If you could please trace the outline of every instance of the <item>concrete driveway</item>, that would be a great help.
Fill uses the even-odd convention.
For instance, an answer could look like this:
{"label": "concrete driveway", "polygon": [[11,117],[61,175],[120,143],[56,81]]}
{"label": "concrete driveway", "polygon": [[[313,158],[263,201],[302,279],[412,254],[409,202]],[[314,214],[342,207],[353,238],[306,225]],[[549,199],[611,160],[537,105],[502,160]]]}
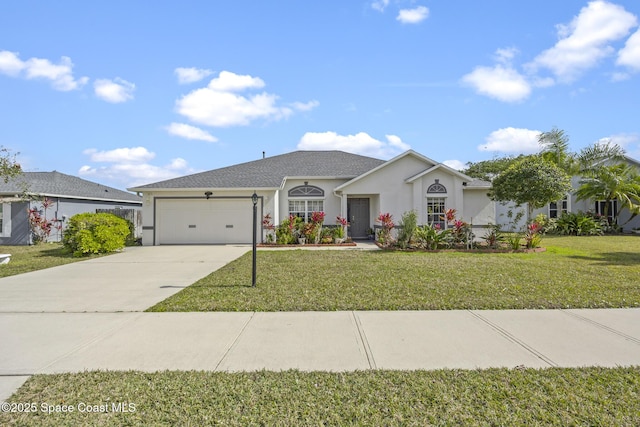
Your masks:
{"label": "concrete driveway", "polygon": [[142,311],[172,295],[250,250],[250,245],[170,246],[130,247],[121,253],[0,279],[0,313],[49,312],[107,312]]}

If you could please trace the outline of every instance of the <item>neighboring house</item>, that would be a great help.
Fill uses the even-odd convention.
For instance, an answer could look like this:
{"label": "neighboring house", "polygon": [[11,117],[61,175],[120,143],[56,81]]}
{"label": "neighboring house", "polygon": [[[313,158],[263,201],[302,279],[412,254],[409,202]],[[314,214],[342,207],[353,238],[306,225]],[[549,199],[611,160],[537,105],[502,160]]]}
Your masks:
{"label": "neighboring house", "polygon": [[[580,186],[580,176],[573,176],[571,180],[573,189],[564,199],[551,203],[540,209],[534,210],[532,220],[536,215],[543,214],[550,218],[557,218],[564,212],[592,212],[598,214],[603,214],[605,210],[604,206],[606,202],[601,200],[582,200],[578,201],[574,193]],[[610,222],[614,222],[622,226],[622,232],[629,232],[634,228],[640,227],[640,216],[637,216],[630,221],[631,214],[627,208],[623,209],[617,218],[615,215],[619,208],[618,201],[614,200],[610,202],[608,212]],[[516,212],[522,208],[526,213],[526,203],[517,209],[512,203],[505,205],[498,203],[496,208],[498,223],[507,231],[512,224],[507,216],[509,210]],[[637,168],[640,174],[640,161],[625,156],[625,160],[628,164]],[[518,225],[516,223],[516,229],[522,228],[527,220],[523,217]]]}
{"label": "neighboring house", "polygon": [[109,187],[72,176],[53,171],[54,172],[25,172],[6,183],[0,179],[0,245],[27,245],[32,243],[32,236],[28,218],[28,210],[36,208],[44,217],[45,213],[41,203],[44,198],[52,200],[52,205],[47,209],[46,218],[55,224],[48,241],[60,241],[67,219],[78,213],[93,212],[104,209],[109,210],[128,210],[141,211],[142,198],[135,194]]}
{"label": "neighboring house", "polygon": [[261,240],[265,238],[260,219],[269,213],[275,225],[290,215],[300,216],[308,220],[312,211],[325,211],[325,224],[335,225],[337,216],[348,218],[350,225],[348,232],[352,238],[366,238],[368,230],[376,225],[375,221],[379,213],[391,213],[396,224],[404,213],[413,209],[418,213],[418,224],[435,223],[444,224],[442,219],[445,209],[456,208],[459,217],[479,228],[495,222],[495,204],[486,196],[491,183],[476,180],[416,152],[410,150],[388,161],[337,151],[299,151],[128,189],[143,194],[143,245],[178,244],[251,243],[252,239],[252,202],[250,198],[255,191],[259,197],[258,208],[258,230]]}

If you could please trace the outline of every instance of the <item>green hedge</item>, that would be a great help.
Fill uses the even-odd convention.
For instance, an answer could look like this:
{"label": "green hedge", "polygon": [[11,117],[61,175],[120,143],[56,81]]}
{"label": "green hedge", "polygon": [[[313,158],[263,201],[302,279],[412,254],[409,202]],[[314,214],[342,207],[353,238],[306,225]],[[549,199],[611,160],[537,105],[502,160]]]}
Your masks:
{"label": "green hedge", "polygon": [[70,250],[76,256],[82,256],[90,254],[105,253],[112,252],[124,248],[127,237],[130,233],[129,222],[112,214],[106,213],[83,213],[72,216],[66,229],[64,234],[63,241],[64,246]]}

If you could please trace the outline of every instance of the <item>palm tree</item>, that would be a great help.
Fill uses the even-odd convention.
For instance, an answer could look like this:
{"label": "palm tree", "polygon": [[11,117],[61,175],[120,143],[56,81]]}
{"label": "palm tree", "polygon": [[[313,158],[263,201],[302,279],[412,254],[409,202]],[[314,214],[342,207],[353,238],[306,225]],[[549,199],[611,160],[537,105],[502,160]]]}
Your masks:
{"label": "palm tree", "polygon": [[629,208],[632,218],[640,213],[640,177],[634,167],[624,163],[607,166],[603,165],[590,169],[584,178],[579,181],[580,187],[576,192],[577,200],[601,200],[605,202],[602,214],[607,219],[609,215],[609,206],[613,200],[619,200],[619,205],[617,211],[612,213],[614,218],[618,216],[625,207]]}
{"label": "palm tree", "polygon": [[566,173],[572,175],[578,171],[576,167],[577,163],[575,154],[569,151],[569,138],[563,130],[553,127],[551,131],[539,133],[538,141],[541,148],[541,155],[543,159],[556,165]]}
{"label": "palm tree", "polygon": [[595,143],[582,149],[576,158],[577,164],[577,173],[583,176],[590,176],[597,174],[601,166],[608,163],[619,163],[625,161],[625,150],[618,145],[608,141],[603,143]]}

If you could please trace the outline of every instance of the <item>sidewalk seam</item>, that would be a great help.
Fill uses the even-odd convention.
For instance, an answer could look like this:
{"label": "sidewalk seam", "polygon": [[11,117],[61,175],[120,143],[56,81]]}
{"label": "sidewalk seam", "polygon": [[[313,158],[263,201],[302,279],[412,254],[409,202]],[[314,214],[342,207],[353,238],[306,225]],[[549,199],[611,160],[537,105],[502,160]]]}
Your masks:
{"label": "sidewalk seam", "polygon": [[560,311],[565,314],[572,317],[590,324],[594,326],[607,331],[640,345],[640,339],[634,337],[626,334],[615,329],[593,320],[582,316],[576,313],[571,312],[561,309]]}
{"label": "sidewalk seam", "polygon": [[219,371],[220,367],[225,360],[229,354],[236,346],[242,335],[256,314],[255,310],[254,312],[251,312],[251,316],[249,318],[242,327],[237,335],[231,344],[224,353],[215,367],[213,371]]}
{"label": "sidewalk seam", "polygon": [[519,339],[504,329],[490,321],[481,315],[473,311],[469,310],[468,311],[470,314],[486,324],[497,332],[504,337],[523,348],[532,354],[546,363],[553,367],[558,367],[559,365],[552,360],[529,345],[523,341]]}
{"label": "sidewalk seam", "polygon": [[[64,359],[79,351],[92,345],[102,340],[106,337],[110,335],[115,331],[121,329],[130,323],[140,318],[143,314],[142,312],[134,312],[138,315],[128,320],[123,323],[110,327],[101,334],[79,345],[65,353],[51,362],[45,365],[36,372],[38,373],[42,373],[48,368],[54,365]],[[132,312],[124,312],[123,313],[129,314]],[[116,312],[111,314],[117,314]]]}
{"label": "sidewalk seam", "polygon": [[351,311],[352,317],[356,326],[360,342],[364,350],[370,369],[377,369],[377,366],[365,332],[360,320],[355,311]]}

